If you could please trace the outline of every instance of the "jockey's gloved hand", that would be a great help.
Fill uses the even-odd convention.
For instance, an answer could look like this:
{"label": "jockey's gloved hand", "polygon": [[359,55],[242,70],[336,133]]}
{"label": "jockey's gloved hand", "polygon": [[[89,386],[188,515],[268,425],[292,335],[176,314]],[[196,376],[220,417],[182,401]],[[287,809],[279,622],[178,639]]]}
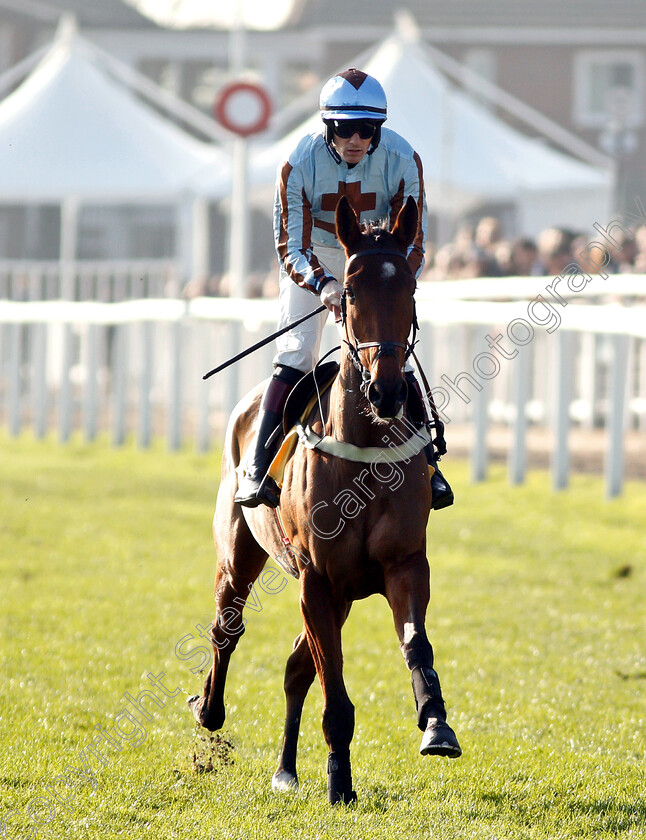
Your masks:
{"label": "jockey's gloved hand", "polygon": [[341,321],[341,297],[343,290],[342,286],[335,278],[328,278],[320,292],[320,300],[333,314],[336,322]]}

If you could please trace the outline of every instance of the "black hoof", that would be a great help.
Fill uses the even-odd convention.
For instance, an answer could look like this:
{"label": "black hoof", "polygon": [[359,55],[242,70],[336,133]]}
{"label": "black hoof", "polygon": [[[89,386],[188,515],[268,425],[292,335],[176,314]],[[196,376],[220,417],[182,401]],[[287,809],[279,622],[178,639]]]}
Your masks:
{"label": "black hoof", "polygon": [[427,724],[420,746],[420,755],[434,755],[452,758],[457,758],[461,756],[462,752],[454,732],[446,722],[436,718],[429,718]]}
{"label": "black hoof", "polygon": [[329,798],[330,804],[335,805],[339,804],[348,805],[357,801],[358,798],[355,790],[350,790],[349,792],[340,794],[336,799]]}
{"label": "black hoof", "polygon": [[297,775],[286,770],[277,770],[272,777],[272,791],[279,793],[297,793],[299,786]]}

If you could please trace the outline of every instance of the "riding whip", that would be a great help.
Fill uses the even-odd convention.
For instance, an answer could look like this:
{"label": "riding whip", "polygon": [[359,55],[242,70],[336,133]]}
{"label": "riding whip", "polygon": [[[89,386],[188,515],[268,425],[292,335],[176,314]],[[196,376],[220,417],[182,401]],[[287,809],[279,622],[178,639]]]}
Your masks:
{"label": "riding whip", "polygon": [[203,377],[204,380],[219,372],[269,343],[281,335],[308,319],[322,312],[328,307],[321,305],[310,313],[294,321],[285,327],[253,345],[207,373]]}

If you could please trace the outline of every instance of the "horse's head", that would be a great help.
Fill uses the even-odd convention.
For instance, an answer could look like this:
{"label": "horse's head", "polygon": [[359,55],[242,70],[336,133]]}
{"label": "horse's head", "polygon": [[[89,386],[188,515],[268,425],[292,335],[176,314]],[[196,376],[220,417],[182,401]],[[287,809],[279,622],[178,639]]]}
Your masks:
{"label": "horse's head", "polygon": [[336,233],[347,255],[342,304],[344,327],[352,361],[361,371],[366,395],[374,413],[379,419],[388,420],[398,416],[407,396],[407,387],[403,372],[404,364],[409,352],[407,341],[415,320],[414,293],[416,282],[405,255],[416,235],[419,211],[411,196],[399,213],[392,230],[370,226],[362,228],[354,210],[346,198],[342,196],[336,208]]}

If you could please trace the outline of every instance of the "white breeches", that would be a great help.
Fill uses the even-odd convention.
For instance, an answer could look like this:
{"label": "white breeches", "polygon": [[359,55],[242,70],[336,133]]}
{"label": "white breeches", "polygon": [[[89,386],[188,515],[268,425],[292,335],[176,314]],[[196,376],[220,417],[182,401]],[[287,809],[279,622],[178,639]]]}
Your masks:
{"label": "white breeches", "polygon": [[[327,310],[307,320],[278,338],[276,342],[277,352],[273,360],[273,365],[285,365],[304,372],[311,370],[318,361],[322,332],[330,311]],[[317,296],[299,286],[281,269],[279,291],[279,310],[278,330],[314,310],[321,304]],[[314,244],[313,249],[319,261],[328,274],[343,282],[345,266],[345,252],[341,249]]]}
{"label": "white breeches", "polygon": [[[317,362],[323,329],[330,313],[326,310],[307,320],[281,336],[276,340],[277,352],[272,360],[274,365],[285,365],[304,372],[311,370]],[[278,330],[317,308],[320,304],[318,297],[299,286],[281,269],[279,291],[279,311]],[[345,252],[341,249],[314,244],[313,249],[320,263],[328,273],[342,283],[345,272]],[[408,360],[405,365],[406,372],[414,369],[411,364]],[[340,324],[339,331],[342,336]]]}

